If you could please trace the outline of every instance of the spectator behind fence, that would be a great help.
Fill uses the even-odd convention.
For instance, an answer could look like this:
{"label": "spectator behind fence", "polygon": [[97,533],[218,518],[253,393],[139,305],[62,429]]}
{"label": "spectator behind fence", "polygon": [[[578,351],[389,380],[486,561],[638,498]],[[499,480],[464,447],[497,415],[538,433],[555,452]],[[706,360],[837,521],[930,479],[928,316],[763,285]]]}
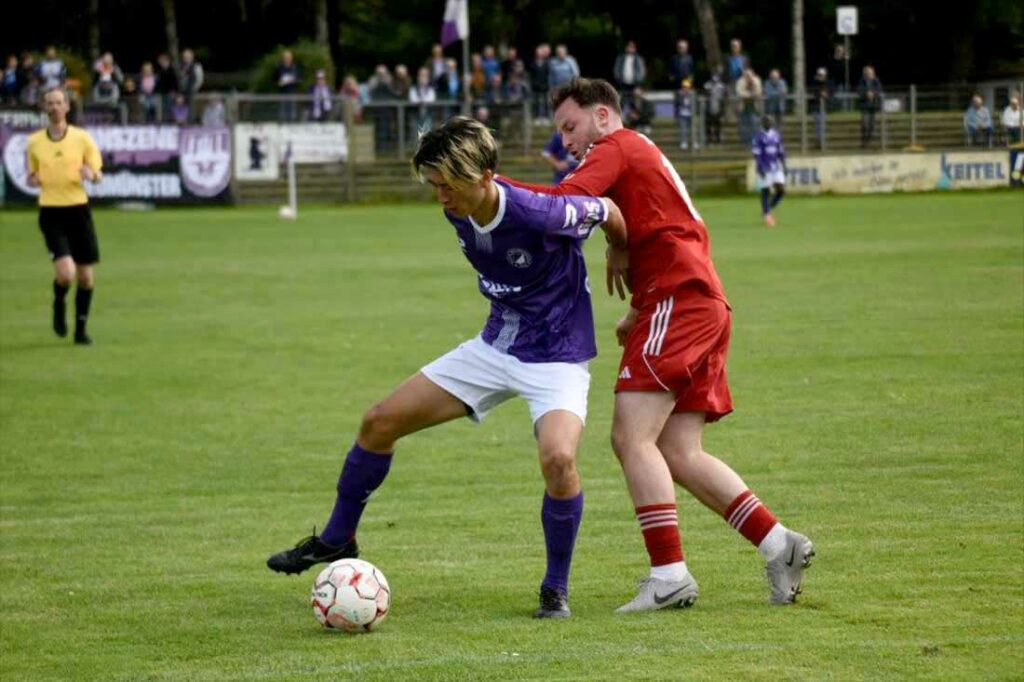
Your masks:
{"label": "spectator behind fence", "polygon": [[704,85],[705,95],[707,99],[706,112],[706,140],[708,144],[721,144],[721,130],[722,120],[726,110],[728,94],[728,89],[722,78],[722,68],[720,65]]}
{"label": "spectator behind fence", "polygon": [[564,44],[558,44],[555,49],[555,56],[549,60],[549,79],[548,81],[549,89],[553,89],[567,82],[572,78],[580,76],[580,70],[575,58],[570,55],[567,48]]}
{"label": "spectator behind fence", "polygon": [[46,47],[45,57],[38,67],[41,87],[45,90],[56,87],[64,86],[67,75],[65,64],[57,55],[56,48],[52,46]]}
{"label": "spectator behind fence", "polygon": [[354,122],[358,123],[362,121],[363,106],[364,102],[360,90],[358,82],[354,76],[350,74],[344,78],[338,94],[343,111],[343,116],[346,109],[350,111]]}
{"label": "spectator behind fence", "polygon": [[645,90],[638,84],[624,101],[628,106],[624,107],[624,123],[628,127],[644,134],[650,134],[655,112],[655,108],[652,102],[645,98]]}
{"label": "spectator behind fence", "polygon": [[435,88],[431,84],[431,72],[426,66],[418,70],[416,84],[409,90],[409,101],[418,106],[415,112],[414,129],[421,132],[425,132],[433,129],[433,110],[431,106],[437,99]]}
{"label": "spectator behind fence", "polygon": [[525,65],[522,59],[519,58],[516,46],[509,46],[506,50],[505,57],[500,66],[500,71],[503,83],[507,84],[514,73],[525,74]]}
{"label": "spectator behind fence", "polygon": [[727,63],[727,69],[728,83],[735,84],[743,75],[748,63],[748,59],[742,50],[742,42],[738,39],[732,39],[730,42],[730,53]]}
{"label": "spectator behind fence", "polygon": [[624,51],[616,58],[613,71],[617,87],[622,98],[628,97],[638,85],[642,85],[646,78],[646,66],[644,58],[639,55],[635,41],[630,40],[626,43]]}
{"label": "spectator behind fence", "polygon": [[171,110],[173,106],[175,96],[179,91],[179,81],[177,72],[173,66],[169,55],[165,53],[157,56],[157,67],[155,72],[156,80],[156,93],[160,97],[162,114],[161,120],[166,121],[171,120]]}
{"label": "spectator behind fence", "polygon": [[557,185],[579,165],[578,160],[563,146],[561,133],[556,130],[542,150],[541,155],[553,170],[552,184]]}
{"label": "spectator behind fence", "polygon": [[783,117],[786,111],[788,91],[788,85],[785,79],[782,78],[779,69],[772,69],[769,75],[769,79],[763,83],[766,112],[773,117],[776,127],[782,129]]}
{"label": "spectator behind fence", "polygon": [[547,123],[550,117],[548,97],[549,87],[549,68],[550,46],[543,42],[534,49],[534,56],[528,67],[530,88],[532,92],[533,114],[537,121]]}
{"label": "spectator behind fence", "polygon": [[6,66],[0,79],[0,99],[5,104],[12,105],[17,104],[21,88],[21,84],[18,65],[18,59],[16,55],[10,54],[7,58]]}
{"label": "spectator behind fence", "polygon": [[1008,145],[1018,144],[1022,142],[1022,134],[1021,130],[1022,122],[1022,112],[1020,104],[1020,96],[1015,94],[1010,97],[1009,103],[1002,113],[1001,122]]}
{"label": "spectator behind fence", "polygon": [[99,107],[117,108],[120,100],[120,88],[112,73],[110,71],[99,74],[94,84],[91,95],[92,104]]}
{"label": "spectator behind fence", "polygon": [[436,80],[434,85],[437,97],[441,99],[453,101],[461,101],[463,92],[462,80],[459,74],[457,61],[453,58],[447,58],[446,63],[445,72],[440,79]]}
{"label": "spectator behind fence", "polygon": [[121,106],[126,112],[127,120],[131,122],[140,122],[143,120],[142,107],[142,102],[134,76],[126,76],[120,94]]}
{"label": "spectator behind fence", "polygon": [[175,95],[170,112],[172,123],[179,125],[188,125],[190,117],[190,106],[185,96],[179,93]]}
{"label": "spectator behind fence", "polygon": [[443,53],[443,46],[439,43],[432,44],[431,53],[427,63],[432,82],[436,82],[445,72],[445,59]]}
{"label": "spectator behind fence", "polygon": [[811,84],[809,93],[811,100],[811,111],[815,126],[815,135],[819,149],[825,149],[826,119],[833,95],[833,83],[828,77],[827,68],[819,67]]}
{"label": "spectator behind fence", "polygon": [[104,75],[111,77],[107,80],[113,80],[119,89],[123,86],[124,78],[123,72],[119,65],[114,60],[112,53],[108,51],[102,54],[100,58],[95,61],[93,65],[93,70],[94,82]]}
{"label": "spectator behind fence", "polygon": [[738,127],[739,141],[742,145],[749,145],[752,139],[757,132],[758,120],[760,115],[758,110],[763,93],[762,82],[752,68],[748,67],[736,84],[736,94],[740,104]]}
{"label": "spectator behind fence", "polygon": [[182,60],[179,79],[180,93],[184,95],[187,102],[190,104],[195,96],[202,88],[205,79],[202,65],[195,59],[194,52],[190,49],[185,49],[182,53]]}
{"label": "spectator behind fence", "polygon": [[846,50],[843,44],[836,44],[834,47],[834,52],[827,70],[831,76],[833,81],[834,91],[845,94],[847,90],[846,86],[847,56]]}
{"label": "spectator behind fence", "polygon": [[[396,110],[390,106],[378,106],[371,109],[370,115],[374,122],[374,128],[375,150],[377,154],[391,150],[393,141],[397,140],[397,121]],[[395,95],[392,85],[392,77],[386,65],[380,64],[375,68],[375,72],[368,82],[369,97],[372,104],[386,104],[395,101]]]}
{"label": "spectator behind fence", "polygon": [[226,123],[226,113],[224,101],[222,97],[218,95],[212,98],[203,109],[201,120],[203,126],[211,127],[224,126]]}
{"label": "spectator behind fence", "polygon": [[[692,122],[696,107],[696,98],[689,78],[682,80],[679,88],[675,93],[674,99],[675,109],[675,116],[679,126],[680,148],[684,150],[689,148],[692,135]],[[699,149],[699,144],[695,138],[693,142],[693,149]]]}
{"label": "spectator behind fence", "polygon": [[[490,45],[485,45],[483,49],[482,58],[482,66],[485,77],[485,97],[488,103],[493,103],[500,93],[501,81],[501,66],[496,56],[494,47]],[[495,86],[497,83],[497,92]]]}
{"label": "spectator behind fence", "polygon": [[[22,51],[19,67],[19,78],[20,86],[22,90],[27,86],[34,77],[37,83],[37,88],[39,82],[37,66],[31,53],[26,51]],[[36,101],[34,97],[32,101]]]}
{"label": "spectator behind fence", "polygon": [[310,93],[312,100],[310,114],[311,120],[319,122],[328,119],[332,110],[333,106],[331,87],[327,81],[327,75],[325,70],[320,69],[315,72],[315,79],[314,83],[310,88]]}
{"label": "spectator behind fence", "polygon": [[689,53],[689,46],[688,41],[684,39],[677,40],[677,52],[672,57],[670,63],[670,79],[674,87],[678,87],[681,82],[686,79],[692,79],[694,72],[694,65],[693,58]]}
{"label": "spectator behind fence", "polygon": [[964,121],[968,146],[976,146],[980,145],[988,147],[992,145],[993,123],[990,111],[984,104],[981,96],[975,93],[965,114]]}
{"label": "spectator behind fence", "polygon": [[279,110],[279,120],[288,122],[296,120],[296,104],[294,97],[297,92],[300,79],[300,70],[294,59],[293,51],[287,50],[282,51],[280,60],[274,69],[274,79],[278,94],[288,98],[280,103]]}
{"label": "spectator behind fence", "polygon": [[147,61],[142,64],[139,76],[139,95],[143,120],[148,123],[158,121],[160,108],[159,97],[157,90],[157,78],[154,72],[152,63]]}
{"label": "spectator behind fence", "polygon": [[487,89],[487,76],[483,64],[483,59],[481,53],[473,53],[470,57],[469,90],[468,92],[469,98],[475,102],[485,100]]}
{"label": "spectator behind fence", "polygon": [[405,64],[397,64],[394,69],[394,73],[392,81],[392,88],[395,99],[403,101],[408,100],[410,91],[412,87],[411,77]]}
{"label": "spectator behind fence", "polygon": [[881,109],[883,96],[881,84],[872,66],[868,65],[863,68],[863,75],[858,86],[858,95],[861,112],[861,147],[866,148],[873,138],[876,113]]}
{"label": "spectator behind fence", "polygon": [[525,66],[520,61],[510,74],[508,80],[505,84],[503,93],[506,103],[511,104],[519,105],[530,99],[531,94],[530,87],[526,80]]}

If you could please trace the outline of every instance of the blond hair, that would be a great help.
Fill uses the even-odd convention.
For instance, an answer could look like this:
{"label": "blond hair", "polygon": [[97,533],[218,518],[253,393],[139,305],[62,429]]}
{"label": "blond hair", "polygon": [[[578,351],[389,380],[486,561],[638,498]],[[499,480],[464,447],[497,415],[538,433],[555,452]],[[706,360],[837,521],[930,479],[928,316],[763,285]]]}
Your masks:
{"label": "blond hair", "polygon": [[419,147],[412,161],[413,171],[421,183],[425,181],[424,170],[428,168],[435,169],[449,186],[458,187],[480,182],[485,171],[496,169],[498,159],[497,144],[489,129],[478,121],[464,116],[455,116],[446,121],[441,127],[422,134],[419,141]]}

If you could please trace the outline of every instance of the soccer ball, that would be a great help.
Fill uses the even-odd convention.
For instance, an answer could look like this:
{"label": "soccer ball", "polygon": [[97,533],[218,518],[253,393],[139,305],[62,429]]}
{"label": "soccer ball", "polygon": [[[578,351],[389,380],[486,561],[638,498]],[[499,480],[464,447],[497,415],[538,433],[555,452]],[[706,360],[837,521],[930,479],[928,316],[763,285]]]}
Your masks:
{"label": "soccer ball", "polygon": [[378,626],[386,617],[390,608],[391,592],[388,582],[380,570],[368,562],[357,559],[342,559],[332,563],[320,572],[315,581],[311,594],[311,603],[315,617],[325,628],[343,630],[351,632],[366,632]]}
{"label": "soccer ball", "polygon": [[287,219],[292,220],[297,217],[296,212],[291,206],[286,205],[279,207],[279,217],[283,219]]}

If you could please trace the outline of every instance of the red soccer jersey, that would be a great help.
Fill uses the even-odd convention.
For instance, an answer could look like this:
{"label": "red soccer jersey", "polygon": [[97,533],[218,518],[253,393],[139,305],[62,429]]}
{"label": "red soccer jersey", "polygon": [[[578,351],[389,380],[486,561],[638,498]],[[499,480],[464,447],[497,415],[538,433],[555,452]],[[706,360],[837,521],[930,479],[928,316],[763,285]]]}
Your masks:
{"label": "red soccer jersey", "polygon": [[629,278],[633,294],[631,305],[638,309],[658,301],[670,292],[684,287],[727,302],[721,283],[710,256],[710,240],[702,219],[693,204],[681,179],[670,162],[649,138],[632,130],[621,129],[601,138],[593,144],[576,170],[555,187],[515,183],[535,191],[563,195],[609,196],[620,207],[628,228]]}

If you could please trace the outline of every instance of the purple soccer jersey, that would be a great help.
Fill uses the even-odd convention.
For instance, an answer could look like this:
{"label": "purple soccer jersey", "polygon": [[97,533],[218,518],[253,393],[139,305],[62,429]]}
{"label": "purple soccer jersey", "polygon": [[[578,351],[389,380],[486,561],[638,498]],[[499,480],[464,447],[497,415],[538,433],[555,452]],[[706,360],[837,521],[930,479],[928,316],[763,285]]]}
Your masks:
{"label": "purple soccer jersey", "polygon": [[581,362],[596,356],[592,305],[581,243],[608,217],[606,203],[593,197],[543,195],[505,184],[500,179],[496,181],[499,194],[498,214],[488,225],[480,226],[470,217],[460,218],[444,213],[455,229],[463,252],[478,274],[480,292],[491,302],[491,311],[481,336],[491,346],[524,362]]}
{"label": "purple soccer jersey", "polygon": [[784,169],[785,153],[780,132],[774,128],[766,131],[762,129],[754,137],[752,143],[752,153],[755,159],[757,171],[760,175]]}

